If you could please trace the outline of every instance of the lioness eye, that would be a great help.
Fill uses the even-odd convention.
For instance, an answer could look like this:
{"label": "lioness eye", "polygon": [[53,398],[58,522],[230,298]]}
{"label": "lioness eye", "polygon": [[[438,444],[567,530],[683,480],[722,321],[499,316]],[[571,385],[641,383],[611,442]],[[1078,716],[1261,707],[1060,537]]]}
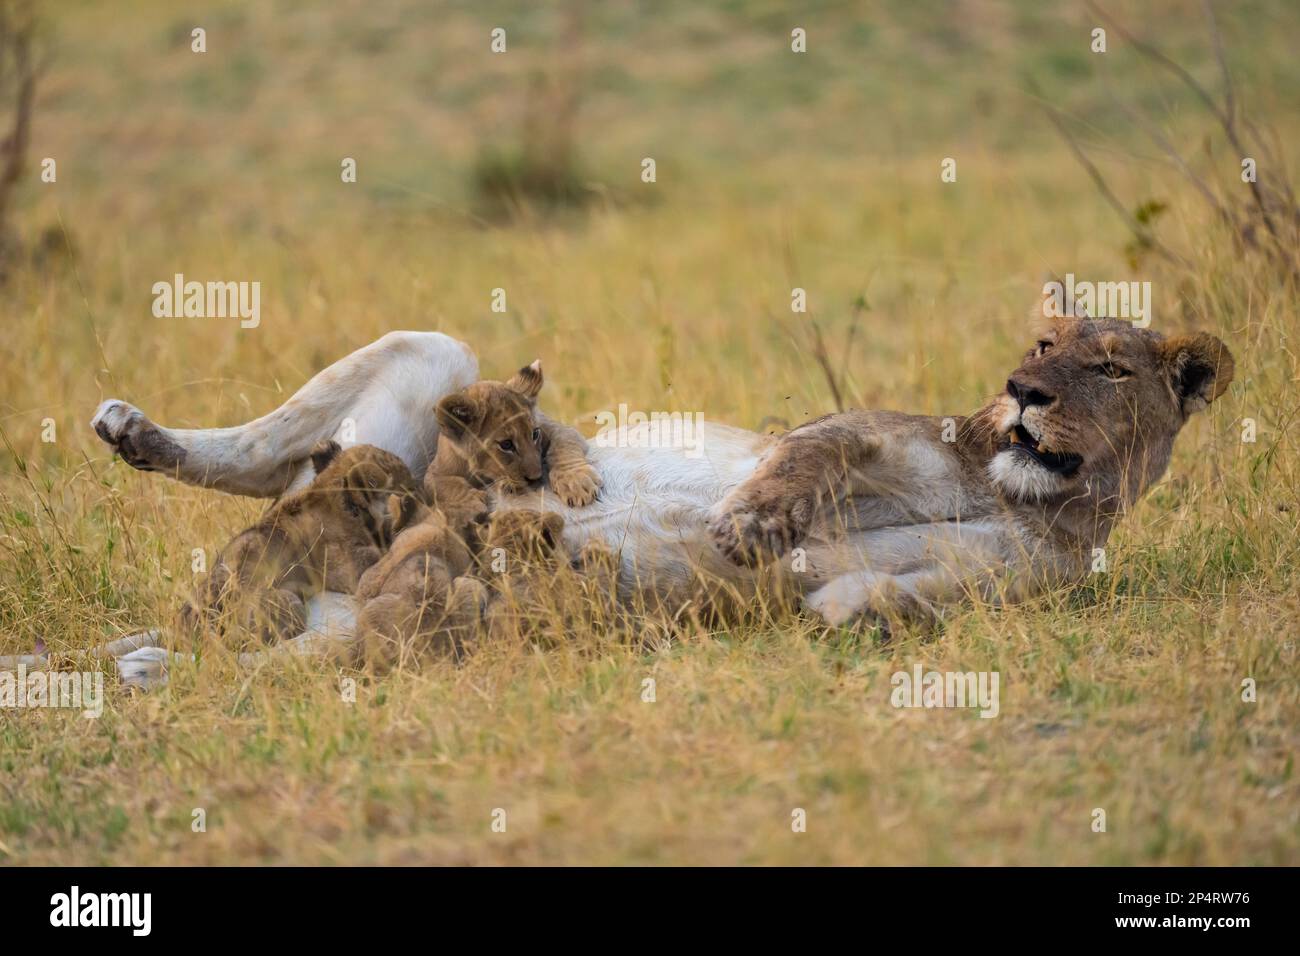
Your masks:
{"label": "lioness eye", "polygon": [[498,444],[501,450],[505,452],[514,452],[515,446],[512,440],[500,440]]}
{"label": "lioness eye", "polygon": [[1128,370],[1108,362],[1094,366],[1093,370],[1100,374],[1112,379],[1118,380],[1129,377],[1130,373]]}
{"label": "lioness eye", "polygon": [[532,433],[532,439],[534,443],[539,442],[541,435],[540,428],[535,428]]}
{"label": "lioness eye", "polygon": [[1043,354],[1052,347],[1053,343],[1047,340],[1039,340],[1036,344],[1037,355],[1041,356]]}

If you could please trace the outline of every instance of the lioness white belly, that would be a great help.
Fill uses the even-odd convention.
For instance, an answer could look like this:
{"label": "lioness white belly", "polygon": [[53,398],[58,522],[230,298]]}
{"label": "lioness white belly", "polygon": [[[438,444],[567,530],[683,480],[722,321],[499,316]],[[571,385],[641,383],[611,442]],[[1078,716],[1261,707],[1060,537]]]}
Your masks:
{"label": "lioness white belly", "polygon": [[573,552],[589,542],[600,542],[621,555],[624,583],[664,595],[688,584],[699,570],[740,582],[752,575],[727,561],[710,544],[705,530],[710,513],[732,488],[752,475],[772,437],[724,425],[704,423],[695,452],[679,447],[650,448],[650,424],[609,431],[589,442],[589,458],[597,468],[604,484],[595,503],[575,510],[549,491],[502,497],[495,502],[498,509],[539,508],[560,513],[565,519],[565,542]]}

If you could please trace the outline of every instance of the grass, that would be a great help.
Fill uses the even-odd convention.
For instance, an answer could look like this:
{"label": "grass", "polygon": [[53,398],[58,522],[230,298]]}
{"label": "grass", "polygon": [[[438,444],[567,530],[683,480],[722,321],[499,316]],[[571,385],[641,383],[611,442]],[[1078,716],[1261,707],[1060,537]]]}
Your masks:
{"label": "grass", "polygon": [[[53,24],[59,52],[41,87],[31,153],[58,159],[56,185],[28,173],[14,224],[31,243],[53,226],[72,248],[12,277],[1,298],[0,653],[85,646],[159,620],[189,587],[192,548],[214,549],[261,508],[112,463],[85,424],[100,398],[125,397],[170,426],[233,424],[273,408],[322,366],[393,328],[441,329],[472,343],[488,376],[543,357],[548,412],[586,426],[602,408],[683,410],[752,428],[771,415],[793,423],[833,408],[806,317],[790,314],[790,289],[804,287],[855,404],[944,414],[972,409],[998,389],[1031,336],[1027,317],[1046,270],[1107,279],[1152,279],[1158,330],[1212,329],[1234,349],[1239,373],[1229,393],[1183,431],[1169,473],[1111,538],[1107,574],[1017,609],[964,608],[938,634],[904,633],[882,648],[867,631],[829,631],[795,615],[685,635],[650,652],[578,632],[558,647],[489,642],[460,667],[444,661],[377,680],[318,666],[239,672],[218,657],[178,670],[167,691],[131,698],[109,685],[103,716],[0,708],[0,860],[9,863],[730,863],[1295,864],[1300,858],[1297,516],[1295,294],[1229,247],[1172,172],[1109,106],[1107,83],[1165,111],[1168,131],[1192,153],[1209,128],[1188,98],[1116,43],[1103,59],[1087,53],[1088,17],[1025,2],[929,9],[899,0],[862,21],[853,4],[815,3],[795,25],[775,2],[611,8],[593,16],[582,52],[589,78],[576,125],[583,168],[606,198],[581,211],[485,222],[474,213],[472,167],[482,150],[513,148],[531,75],[565,54],[548,45],[558,28],[541,8],[381,3],[350,11],[211,4],[206,55],[189,53],[189,24],[166,3],[61,5]],[[1160,232],[1197,259],[1195,278],[1127,264],[1124,230],[1021,91],[1025,75],[1078,119],[1122,196],[1168,203]],[[1222,12],[1230,54],[1253,115],[1294,138],[1294,8],[1257,2]],[[920,662],[930,669],[1000,671],[999,717],[890,707],[890,675]],[[262,282],[262,323],[152,317],[150,287],[174,275]],[[1197,20],[1179,2],[1115,5],[1210,83],[1215,70]],[[487,54],[488,30],[508,26],[510,53]],[[809,54],[786,53],[791,25],[809,29]],[[958,159],[958,183],[938,181],[943,157]],[[358,183],[340,182],[342,157],[358,159]],[[639,181],[644,156],[657,158],[658,182]],[[1257,680],[1258,702],[1240,701],[1243,678]],[[1242,418],[1258,422],[1257,442],[1241,442]],[[506,314],[490,311],[495,287],[507,289]],[[807,832],[791,832],[793,809],[807,810]],[[1092,832],[1093,809],[1106,810],[1107,832]]]}

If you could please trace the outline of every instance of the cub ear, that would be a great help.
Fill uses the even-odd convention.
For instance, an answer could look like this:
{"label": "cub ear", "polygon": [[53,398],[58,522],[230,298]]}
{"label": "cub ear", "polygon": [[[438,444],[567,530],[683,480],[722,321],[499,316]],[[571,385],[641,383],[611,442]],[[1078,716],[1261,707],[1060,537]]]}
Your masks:
{"label": "cub ear", "polygon": [[542,529],[542,536],[548,547],[555,548],[559,546],[565,521],[562,516],[554,512],[547,512],[542,517],[541,523]]}
{"label": "cub ear", "polygon": [[388,488],[390,484],[389,476],[382,468],[370,461],[364,461],[356,464],[348,472],[345,484],[346,490],[373,493],[378,490]]}
{"label": "cub ear", "polygon": [[387,508],[393,534],[398,533],[413,523],[419,511],[420,502],[413,494],[389,494],[387,501]]}
{"label": "cub ear", "polygon": [[1226,345],[1214,335],[1202,332],[1187,336],[1175,336],[1163,344],[1163,357],[1172,388],[1179,401],[1184,418],[1202,410],[1212,401],[1224,393],[1233,379],[1235,363]]}
{"label": "cub ear", "polygon": [[319,441],[312,449],[310,455],[314,470],[319,475],[340,453],[342,449],[339,443],[331,439]]}
{"label": "cub ear", "polygon": [[522,368],[505,383],[506,387],[518,393],[531,401],[536,399],[543,385],[543,378],[541,360],[537,359],[529,365]]}
{"label": "cub ear", "polygon": [[454,393],[443,398],[436,407],[436,418],[439,426],[455,438],[463,435],[467,429],[476,425],[481,419],[483,411],[478,402],[462,391]]}

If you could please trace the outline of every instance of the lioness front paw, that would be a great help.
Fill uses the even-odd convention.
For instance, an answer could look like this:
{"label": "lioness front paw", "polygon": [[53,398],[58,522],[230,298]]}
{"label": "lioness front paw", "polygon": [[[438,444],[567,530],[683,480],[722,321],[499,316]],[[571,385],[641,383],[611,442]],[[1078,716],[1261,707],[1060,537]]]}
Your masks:
{"label": "lioness front paw", "polygon": [[552,471],[549,478],[551,489],[570,507],[582,507],[589,504],[595,500],[602,484],[596,469],[584,461],[583,463],[558,469]]}
{"label": "lioness front paw", "polygon": [[101,403],[90,423],[99,437],[131,467],[144,471],[167,470],[176,467],[185,457],[185,450],[170,439],[136,407],[125,402],[110,399]]}
{"label": "lioness front paw", "polygon": [[813,509],[812,502],[805,498],[789,498],[757,503],[743,499],[733,503],[726,503],[709,525],[709,532],[716,546],[733,563],[744,565],[755,563],[764,556],[779,557],[804,538],[811,521]]}

